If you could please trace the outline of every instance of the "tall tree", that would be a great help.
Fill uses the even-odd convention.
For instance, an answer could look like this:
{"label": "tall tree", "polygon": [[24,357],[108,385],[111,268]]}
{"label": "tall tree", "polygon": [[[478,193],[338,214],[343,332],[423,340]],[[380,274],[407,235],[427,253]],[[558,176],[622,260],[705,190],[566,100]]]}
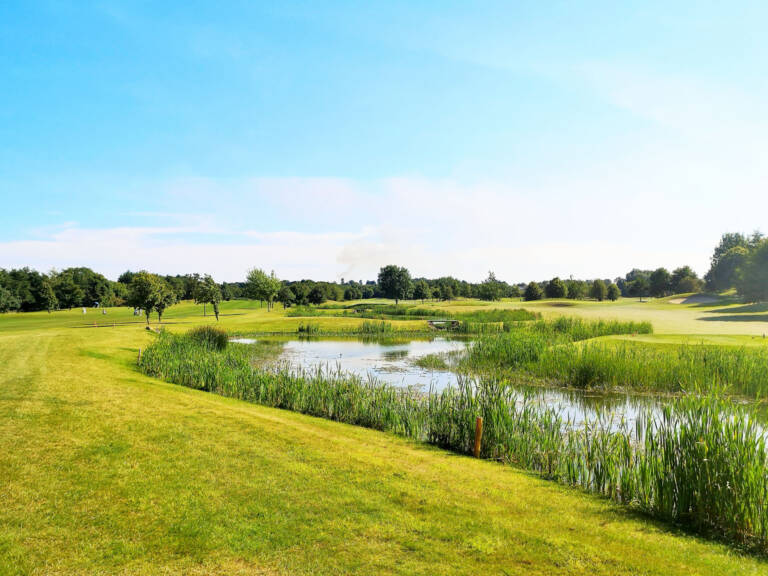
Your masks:
{"label": "tall tree", "polygon": [[568,299],[581,300],[586,296],[587,292],[587,286],[584,281],[569,279],[571,280],[566,281],[567,295]]}
{"label": "tall tree", "polygon": [[559,277],[555,277],[547,283],[545,289],[545,293],[547,298],[564,298],[567,293],[567,288],[565,284]]}
{"label": "tall tree", "polygon": [[602,301],[606,299],[608,291],[605,281],[599,279],[594,280],[590,289],[590,296],[598,301]]}
{"label": "tall tree", "polygon": [[524,300],[529,301],[541,300],[543,295],[542,291],[538,283],[534,282],[530,282],[527,286],[524,292]]}
{"label": "tall tree", "polygon": [[635,279],[627,283],[627,291],[628,295],[638,297],[641,299],[649,295],[650,289],[649,276],[637,276]]}
{"label": "tall tree", "polygon": [[326,296],[320,285],[316,285],[310,289],[307,295],[307,301],[311,304],[317,305],[321,304],[326,301]]}
{"label": "tall tree", "polygon": [[406,299],[412,294],[412,283],[410,273],[406,268],[393,265],[389,265],[380,269],[378,277],[378,284],[386,298],[394,299],[397,307],[400,299]]}
{"label": "tall tree", "polygon": [[425,280],[421,279],[415,283],[414,287],[413,298],[422,300],[422,303],[427,299],[431,297],[431,292],[429,286]]}
{"label": "tall tree", "polygon": [[73,275],[62,272],[57,278],[55,286],[56,290],[56,296],[61,306],[69,309],[83,305],[86,297],[85,292],[75,281]]}
{"label": "tall tree", "polygon": [[739,272],[746,262],[749,252],[749,246],[735,246],[724,253],[720,254],[716,260],[713,258],[712,264],[705,277],[708,290],[717,291],[726,290],[733,287],[737,284],[739,276]]}
{"label": "tall tree", "polygon": [[737,284],[737,290],[740,296],[747,302],[763,302],[768,301],[768,239],[764,239],[758,241],[751,249],[740,272]]}
{"label": "tall tree", "polygon": [[700,287],[700,282],[696,273],[688,266],[684,266],[676,269],[672,272],[670,283],[672,292],[677,294],[682,293],[698,291]]}
{"label": "tall tree", "polygon": [[150,315],[153,310],[157,312],[159,322],[161,321],[164,311],[176,301],[175,294],[168,284],[163,278],[145,271],[141,271],[133,275],[129,289],[129,296],[128,301],[129,305],[142,309],[146,315],[146,323],[150,324]]}
{"label": "tall tree", "polygon": [[206,305],[210,303],[213,308],[217,322],[219,319],[219,305],[222,299],[222,294],[219,285],[215,282],[211,276],[206,274],[195,286],[194,297],[196,305],[202,303],[204,306],[204,317],[206,314]]}
{"label": "tall tree", "polygon": [[128,285],[130,285],[131,282],[135,273],[129,270],[127,270],[121,274],[118,278],[117,282]]}
{"label": "tall tree", "polygon": [[156,301],[157,277],[145,271],[132,274],[129,289],[128,304],[145,311],[147,325],[149,324],[151,311],[153,310]]}
{"label": "tall tree", "polygon": [[483,300],[490,301],[495,301],[500,299],[503,294],[503,286],[501,282],[497,280],[495,274],[491,271],[489,271],[488,277],[483,281],[479,287],[478,293],[478,297]]}
{"label": "tall tree", "polygon": [[655,270],[649,277],[649,288],[651,296],[656,297],[662,297],[668,294],[671,287],[671,276],[666,268],[661,267]]}
{"label": "tall tree", "polygon": [[276,278],[274,271],[269,274],[258,268],[254,268],[248,271],[246,282],[246,294],[251,298],[259,300],[261,302],[266,302],[269,310],[271,310],[274,301],[282,285],[279,279]]}
{"label": "tall tree", "polygon": [[16,295],[1,285],[0,286],[0,313],[8,312],[14,310],[18,310],[21,304],[20,301]]}
{"label": "tall tree", "polygon": [[41,294],[42,303],[49,314],[58,306],[58,301],[53,287],[53,283],[50,278],[46,278],[43,283]]}
{"label": "tall tree", "polygon": [[291,287],[285,285],[281,287],[281,288],[278,294],[277,300],[282,304],[283,308],[289,308],[295,301],[296,297]]}
{"label": "tall tree", "polygon": [[155,311],[158,315],[158,323],[162,323],[162,316],[165,310],[177,301],[176,294],[168,282],[161,278],[157,278],[154,306]]}
{"label": "tall tree", "polygon": [[607,297],[611,302],[618,300],[621,294],[618,287],[615,283],[611,282],[607,287]]}

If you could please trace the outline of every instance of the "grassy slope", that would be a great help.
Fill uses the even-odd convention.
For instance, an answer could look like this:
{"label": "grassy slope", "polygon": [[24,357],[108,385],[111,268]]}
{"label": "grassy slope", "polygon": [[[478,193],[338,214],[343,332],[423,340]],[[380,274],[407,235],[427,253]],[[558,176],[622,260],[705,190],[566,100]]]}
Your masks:
{"label": "grassy slope", "polygon": [[684,341],[739,345],[746,344],[768,344],[768,309],[768,305],[737,305],[724,298],[720,304],[705,305],[697,304],[675,304],[668,302],[674,298],[641,302],[637,299],[621,299],[616,302],[545,300],[534,302],[507,299],[501,302],[487,303],[474,300],[458,300],[450,302],[413,302],[420,308],[431,308],[459,313],[492,307],[503,308],[523,308],[541,313],[545,318],[565,315],[576,316],[591,320],[604,319],[613,319],[631,321],[650,321],[654,328],[654,336],[644,338],[650,341],[677,343]]}
{"label": "grassy slope", "polygon": [[[764,574],[768,564],[736,555],[724,547],[670,531],[601,500],[548,483],[511,468],[457,456],[380,433],[247,404],[161,383],[134,371],[135,351],[152,337],[139,324],[105,328],[72,328],[84,322],[80,312],[0,316],[0,573],[327,573],[576,574]],[[294,320],[256,310],[222,318],[224,326],[254,329],[268,317],[273,326]],[[177,329],[203,319],[188,316],[197,310],[183,304],[167,315]],[[128,312],[110,311],[109,319],[133,320]]]}
{"label": "grassy slope", "polygon": [[709,335],[722,336],[726,335],[751,336],[761,336],[768,333],[768,313],[743,313],[739,305],[715,305],[711,306],[672,304],[665,300],[640,303],[637,299],[621,299],[615,303],[586,301],[571,304],[567,301],[543,301],[535,303],[514,302],[513,306],[518,306],[541,312],[546,316],[555,315],[570,315],[579,316],[589,319],[614,319],[641,321],[647,320],[653,324],[655,333],[661,335],[695,335],[703,339]]}

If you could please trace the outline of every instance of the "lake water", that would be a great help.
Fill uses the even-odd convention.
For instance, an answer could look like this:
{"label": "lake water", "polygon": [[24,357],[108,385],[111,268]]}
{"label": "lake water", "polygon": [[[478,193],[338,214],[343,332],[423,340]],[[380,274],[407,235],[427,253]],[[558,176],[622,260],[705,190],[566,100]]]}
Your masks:
{"label": "lake water", "polygon": [[[233,339],[234,343],[251,344],[258,342],[276,342],[282,344],[282,350],[277,359],[305,369],[322,368],[338,369],[364,377],[372,376],[381,381],[397,386],[415,387],[425,391],[433,390],[438,391],[457,383],[457,375],[450,371],[425,369],[415,365],[414,360],[429,354],[460,352],[468,345],[467,340],[459,340],[440,337],[431,339],[397,340],[374,340],[347,338],[329,339],[302,339],[266,336],[262,337]],[[530,386],[512,382],[521,399],[525,392],[532,396],[535,402],[554,408],[577,424],[593,419],[598,413],[614,422],[614,428],[623,419],[632,425],[641,409],[657,405],[658,398],[633,394],[584,391],[555,387]]]}

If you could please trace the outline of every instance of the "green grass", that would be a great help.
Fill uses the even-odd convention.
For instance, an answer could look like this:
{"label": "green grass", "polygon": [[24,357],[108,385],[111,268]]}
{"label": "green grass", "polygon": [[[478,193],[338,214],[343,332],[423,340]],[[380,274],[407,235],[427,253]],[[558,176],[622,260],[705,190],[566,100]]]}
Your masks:
{"label": "green grass", "polygon": [[[738,555],[726,546],[704,541],[637,516],[616,505],[534,477],[506,466],[461,457],[384,433],[251,404],[161,382],[136,372],[136,356],[154,337],[126,309],[110,310],[107,316],[69,312],[0,315],[0,574],[479,574],[760,574],[768,569],[763,559]],[[269,312],[250,302],[224,302],[221,325],[233,333],[270,332],[295,333],[301,319],[286,318],[278,308]],[[202,317],[202,308],[186,303],[167,310],[167,329],[175,333],[216,320]],[[357,319],[317,319],[332,328],[359,325]]]}
{"label": "green grass", "polygon": [[213,349],[193,333],[188,335],[163,334],[145,351],[140,366],[147,373],[178,384],[252,402],[390,432],[467,454],[472,452],[475,418],[481,416],[486,422],[482,454],[487,458],[513,463],[557,481],[631,505],[649,514],[762,551],[768,550],[768,452],[766,440],[753,415],[737,405],[716,397],[688,397],[670,402],[658,418],[649,411],[641,417],[636,428],[622,426],[617,430],[600,418],[575,426],[527,395],[522,398],[502,380],[459,378],[457,387],[426,395],[344,373],[320,369],[307,371],[282,367],[267,369],[256,367],[248,347]]}

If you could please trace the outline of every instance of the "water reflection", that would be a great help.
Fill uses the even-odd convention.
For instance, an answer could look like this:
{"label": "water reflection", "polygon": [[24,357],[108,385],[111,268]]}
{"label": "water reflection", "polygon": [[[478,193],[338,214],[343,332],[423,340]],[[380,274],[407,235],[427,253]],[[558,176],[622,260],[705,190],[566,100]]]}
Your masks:
{"label": "water reflection", "polygon": [[[246,344],[271,344],[282,348],[275,361],[306,369],[328,368],[358,375],[364,378],[373,377],[390,385],[416,388],[425,391],[432,390],[438,392],[449,386],[455,386],[460,376],[448,370],[423,368],[416,365],[413,361],[430,354],[456,354],[467,348],[468,340],[442,337],[419,339],[397,337],[379,338],[350,338],[286,337],[267,336],[254,338],[239,338],[231,341]],[[522,378],[512,378],[506,383],[513,388],[520,402],[526,394],[529,400],[557,411],[576,426],[599,418],[611,428],[618,428],[623,422],[632,428],[639,416],[649,410],[655,414],[664,400],[664,396],[614,392],[588,391],[552,386],[532,386]],[[762,405],[760,412],[765,418],[768,409]]]}

